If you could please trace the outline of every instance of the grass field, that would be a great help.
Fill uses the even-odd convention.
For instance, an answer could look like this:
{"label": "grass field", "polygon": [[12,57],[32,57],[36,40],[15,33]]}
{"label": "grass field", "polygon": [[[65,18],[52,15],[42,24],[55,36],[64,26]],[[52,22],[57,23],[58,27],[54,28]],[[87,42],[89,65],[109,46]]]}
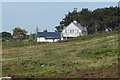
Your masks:
{"label": "grass field", "polygon": [[[81,72],[74,73],[74,76],[71,76],[70,73],[75,70],[95,70],[103,68],[103,74],[105,74],[105,76],[94,75],[94,77],[108,77],[108,75],[110,75],[109,77],[118,77],[117,73],[118,69],[115,69],[111,75],[108,73],[110,73],[109,70],[104,73],[105,69],[109,66],[116,65],[118,65],[118,32],[116,31],[112,31],[114,32],[109,32],[96,34],[92,35],[82,36],[75,38],[67,40],[60,41],[56,43],[43,43],[23,42],[16,42],[6,43],[2,43],[3,48],[2,55],[3,59],[2,60],[3,66],[2,68],[3,72],[3,76],[8,76],[9,74],[13,74],[19,76],[31,76],[31,75],[43,77],[65,77],[65,76],[70,77],[79,77],[81,74]],[[87,77],[91,77],[93,76],[89,76]],[[63,76],[59,76],[62,75],[64,75]]]}

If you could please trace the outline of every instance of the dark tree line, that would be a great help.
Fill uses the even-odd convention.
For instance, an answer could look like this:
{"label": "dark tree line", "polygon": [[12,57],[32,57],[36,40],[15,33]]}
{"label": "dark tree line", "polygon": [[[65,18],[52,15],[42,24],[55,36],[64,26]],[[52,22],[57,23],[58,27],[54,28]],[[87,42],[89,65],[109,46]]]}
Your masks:
{"label": "dark tree line", "polygon": [[13,35],[12,37],[11,33],[7,32],[2,32],[1,34],[0,32],[1,37],[0,37],[2,40],[3,41],[12,41],[13,39]]}
{"label": "dark tree line", "polygon": [[68,25],[73,21],[75,20],[81,24],[82,26],[87,27],[88,33],[91,34],[101,32],[105,32],[106,30],[110,31],[117,30],[120,28],[120,9],[117,7],[111,7],[107,8],[100,8],[99,10],[99,8],[93,11],[91,11],[86,8],[85,8],[78,12],[76,8],[71,12],[68,12],[60,23],[60,25],[55,27],[57,31],[61,32],[60,31],[64,28],[63,27]]}
{"label": "dark tree line", "polygon": [[26,35],[27,31],[23,29],[19,28],[14,28],[13,31],[13,36],[12,34],[8,32],[4,32],[0,33],[1,36],[0,39],[2,39],[2,41],[7,41],[8,42],[13,41],[17,41],[15,40],[19,41],[17,40],[21,41],[25,39],[26,39]]}

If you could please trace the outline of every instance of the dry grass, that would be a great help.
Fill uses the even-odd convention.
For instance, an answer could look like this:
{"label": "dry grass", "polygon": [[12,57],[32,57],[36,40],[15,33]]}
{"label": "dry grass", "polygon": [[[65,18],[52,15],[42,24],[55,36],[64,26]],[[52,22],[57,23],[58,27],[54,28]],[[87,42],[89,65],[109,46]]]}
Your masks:
{"label": "dry grass", "polygon": [[84,55],[84,57],[79,57],[78,58],[77,53],[87,48],[92,49],[101,49],[103,45],[106,45],[106,48],[111,48],[113,49],[118,47],[117,39],[118,40],[116,33],[115,35],[109,36],[102,38],[93,39],[81,42],[80,43],[78,39],[76,42],[52,43],[43,44],[31,46],[16,47],[16,48],[3,49],[3,53],[2,54],[3,58],[2,63],[3,61],[3,76],[6,76],[12,73],[16,75],[21,75],[28,76],[26,75],[46,76],[54,74],[66,73],[67,70],[71,71],[77,69],[84,69],[92,67],[98,67],[102,65],[110,65],[114,62],[118,63],[116,62],[118,61],[112,61],[117,58],[117,55],[113,56],[110,57],[110,56],[103,57],[102,59],[92,58],[86,58],[87,55]]}

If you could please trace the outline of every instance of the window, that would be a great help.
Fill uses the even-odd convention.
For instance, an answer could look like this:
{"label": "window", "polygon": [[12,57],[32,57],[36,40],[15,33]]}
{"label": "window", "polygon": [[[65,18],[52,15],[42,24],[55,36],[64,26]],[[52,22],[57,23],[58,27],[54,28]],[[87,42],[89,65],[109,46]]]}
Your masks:
{"label": "window", "polygon": [[75,32],[78,33],[78,29],[75,29]]}
{"label": "window", "polygon": [[70,33],[74,33],[74,30],[70,30]]}
{"label": "window", "polygon": [[77,30],[77,34],[79,31],[80,30]]}
{"label": "window", "polygon": [[67,30],[65,30],[65,33],[67,33]]}

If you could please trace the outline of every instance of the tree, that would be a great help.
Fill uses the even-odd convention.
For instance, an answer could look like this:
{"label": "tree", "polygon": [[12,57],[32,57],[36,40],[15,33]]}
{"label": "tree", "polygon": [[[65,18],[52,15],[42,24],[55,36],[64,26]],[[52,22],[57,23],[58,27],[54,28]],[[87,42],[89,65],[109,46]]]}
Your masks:
{"label": "tree", "polygon": [[75,20],[79,22],[78,19],[79,19],[78,15],[79,17],[79,13],[77,12],[77,8],[73,8],[75,9],[71,12],[67,12],[69,13],[65,15],[65,19],[64,17],[63,19],[60,23],[60,26],[67,26],[72,22]]}
{"label": "tree", "polygon": [[37,39],[38,27],[36,28],[35,37],[35,42],[37,42]]}
{"label": "tree", "polygon": [[3,32],[1,33],[2,35],[2,41],[6,41],[6,40],[10,41],[13,40],[13,35],[12,37],[11,33],[7,32]]}
{"label": "tree", "polygon": [[21,41],[26,38],[26,35],[27,31],[20,28],[17,28],[13,29],[13,38],[17,40],[21,40]]}
{"label": "tree", "polygon": [[78,15],[77,8],[73,8],[75,9],[71,12],[67,12],[69,13],[65,15],[65,19],[64,17],[63,19],[60,23],[60,25],[55,27],[56,28],[56,32],[61,32],[65,26],[67,26],[72,22],[75,20],[77,20],[79,23],[78,18],[79,18]]}
{"label": "tree", "polygon": [[84,8],[79,12],[79,16],[77,17],[79,17],[78,22],[83,26],[88,27],[89,25],[90,23],[91,25],[90,21],[92,17],[92,11],[89,11],[88,8]]}
{"label": "tree", "polygon": [[64,27],[68,26],[71,22],[75,20],[82,25],[82,26],[87,27],[88,33],[91,34],[97,33],[100,32],[105,32],[106,30],[106,29],[110,31],[115,30],[116,30],[120,29],[120,9],[117,7],[110,7],[106,8],[99,8],[92,11],[88,10],[87,8],[83,8],[79,13],[76,8],[71,12],[68,12],[68,15],[67,13],[61,22],[60,20],[60,25],[55,27],[56,29],[56,31],[60,32],[62,31]]}
{"label": "tree", "polygon": [[45,30],[42,31],[44,32],[48,32],[46,28]]}
{"label": "tree", "polygon": [[107,27],[107,28],[109,31],[118,30],[119,28],[120,21],[119,23],[120,19],[120,17],[116,16],[110,16],[112,17],[107,17],[105,23]]}
{"label": "tree", "polygon": [[29,41],[33,41],[33,37],[32,33],[30,33],[29,40]]}
{"label": "tree", "polygon": [[56,32],[62,32],[62,31],[64,27],[65,26],[56,26],[55,29],[56,27]]}

